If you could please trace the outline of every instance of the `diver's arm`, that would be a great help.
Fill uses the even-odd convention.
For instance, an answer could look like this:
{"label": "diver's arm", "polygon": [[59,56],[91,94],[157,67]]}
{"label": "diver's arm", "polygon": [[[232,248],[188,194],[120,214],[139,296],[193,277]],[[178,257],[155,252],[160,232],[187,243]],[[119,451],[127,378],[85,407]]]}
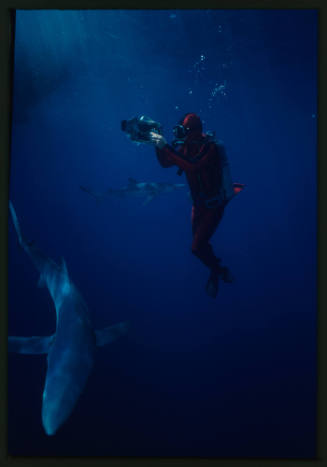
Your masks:
{"label": "diver's arm", "polygon": [[151,133],[151,138],[152,142],[156,145],[156,151],[158,160],[162,167],[169,167],[173,165],[177,166],[182,170],[191,172],[196,171],[205,166],[208,165],[214,164],[218,157],[220,158],[219,150],[216,144],[210,144],[210,145],[205,155],[200,159],[196,161],[192,161],[183,157],[183,156],[174,150],[167,142],[163,136],[155,133]]}
{"label": "diver's arm", "polygon": [[166,147],[169,148],[169,146],[168,145],[161,149],[160,149],[157,147],[155,148],[156,150],[157,159],[162,167],[167,168],[176,165],[176,163],[169,157],[169,153],[170,152],[166,151]]}
{"label": "diver's arm", "polygon": [[185,158],[174,150],[172,147],[167,144],[160,150],[156,152],[159,160],[158,152],[160,154],[160,158],[170,164],[164,166],[167,167],[173,165],[175,165],[182,169],[182,170],[190,172],[197,171],[205,166],[209,166],[215,163],[217,156],[219,159],[219,152],[215,144],[210,145],[207,152],[202,158],[197,161],[191,161]]}
{"label": "diver's arm", "polygon": [[156,147],[156,152],[157,158],[161,166],[165,168],[175,165],[174,161],[170,159],[169,154],[165,149],[170,147],[169,146],[166,140],[163,135],[158,134],[154,132],[150,132],[151,143],[153,143]]}

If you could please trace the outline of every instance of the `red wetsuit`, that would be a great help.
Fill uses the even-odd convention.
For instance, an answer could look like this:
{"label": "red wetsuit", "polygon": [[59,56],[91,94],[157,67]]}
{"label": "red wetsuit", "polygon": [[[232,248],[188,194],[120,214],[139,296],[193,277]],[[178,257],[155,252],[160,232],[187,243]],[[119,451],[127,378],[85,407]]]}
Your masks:
{"label": "red wetsuit", "polygon": [[207,141],[205,137],[202,133],[195,133],[187,139],[177,152],[168,144],[161,149],[156,148],[156,152],[158,160],[162,167],[169,167],[175,165],[184,171],[189,185],[193,201],[192,214],[192,228],[193,234],[192,253],[198,257],[209,269],[219,271],[220,269],[219,263],[220,259],[215,256],[211,245],[209,241],[217,228],[223,215],[225,204],[214,199],[219,193],[221,187],[222,173],[222,165],[221,156],[224,149],[222,145]]}

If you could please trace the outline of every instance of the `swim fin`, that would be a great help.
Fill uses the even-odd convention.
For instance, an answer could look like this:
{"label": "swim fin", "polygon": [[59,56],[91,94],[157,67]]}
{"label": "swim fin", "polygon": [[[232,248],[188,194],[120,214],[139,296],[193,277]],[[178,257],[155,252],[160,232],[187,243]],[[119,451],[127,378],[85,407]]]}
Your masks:
{"label": "swim fin", "polygon": [[235,279],[228,267],[224,266],[222,266],[219,274],[221,279],[226,283],[230,283],[234,282]]}
{"label": "swim fin", "polygon": [[219,273],[215,272],[211,272],[210,276],[206,285],[206,292],[210,297],[215,298],[217,296],[219,288]]}
{"label": "swim fin", "polygon": [[228,267],[224,266],[220,267],[218,271],[211,271],[208,281],[206,285],[206,290],[207,294],[213,298],[216,298],[219,288],[219,281],[220,279],[224,281],[226,283],[232,283],[234,280],[234,278],[230,271]]}

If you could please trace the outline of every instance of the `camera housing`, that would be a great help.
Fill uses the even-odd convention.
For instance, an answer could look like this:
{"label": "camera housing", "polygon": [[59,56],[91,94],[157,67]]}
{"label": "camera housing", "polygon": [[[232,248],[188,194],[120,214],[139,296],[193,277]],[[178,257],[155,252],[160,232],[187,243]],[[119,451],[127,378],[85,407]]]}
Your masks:
{"label": "camera housing", "polygon": [[122,131],[126,133],[129,138],[133,141],[140,143],[150,143],[150,138],[149,133],[154,132],[162,135],[162,125],[149,117],[142,115],[140,116],[134,117],[128,120],[121,120],[121,127]]}

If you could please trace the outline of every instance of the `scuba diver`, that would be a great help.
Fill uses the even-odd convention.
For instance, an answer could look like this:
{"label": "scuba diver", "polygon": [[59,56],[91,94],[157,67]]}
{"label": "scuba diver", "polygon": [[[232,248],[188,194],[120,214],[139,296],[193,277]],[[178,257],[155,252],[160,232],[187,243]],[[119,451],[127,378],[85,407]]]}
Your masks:
{"label": "scuba diver", "polygon": [[213,134],[202,134],[202,120],[194,113],[186,113],[173,130],[176,138],[170,146],[160,131],[150,131],[149,139],[156,147],[157,159],[162,167],[166,168],[176,165],[179,169],[177,173],[181,175],[184,171],[188,182],[193,202],[192,211],[192,231],[193,235],[192,252],[211,271],[206,287],[206,291],[209,296],[216,298],[218,292],[220,279],[230,284],[233,280],[229,269],[221,264],[221,259],[215,256],[210,240],[217,228],[223,216],[225,207],[230,200],[244,188],[244,184],[232,183],[229,166],[224,147],[221,143],[215,140]]}

